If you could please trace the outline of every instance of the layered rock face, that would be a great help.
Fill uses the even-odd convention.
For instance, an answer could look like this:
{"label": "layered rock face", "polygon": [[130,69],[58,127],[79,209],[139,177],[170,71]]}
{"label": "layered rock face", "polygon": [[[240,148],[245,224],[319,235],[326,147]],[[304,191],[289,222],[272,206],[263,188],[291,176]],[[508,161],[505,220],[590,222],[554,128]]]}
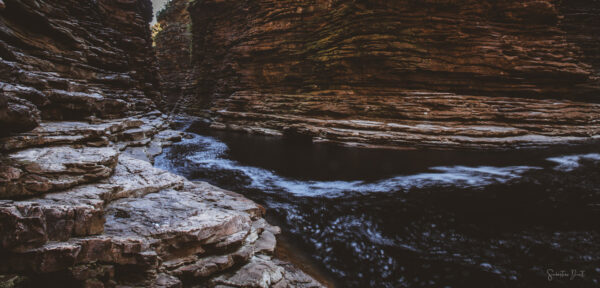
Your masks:
{"label": "layered rock face", "polygon": [[[445,146],[500,147],[520,145],[539,145],[585,140],[597,134],[600,106],[589,102],[597,102],[600,89],[597,51],[598,45],[598,3],[594,1],[376,1],[208,1],[193,1],[188,8],[193,28],[193,60],[197,87],[188,97],[207,99],[214,113],[214,127],[278,134],[290,131],[306,134],[316,140],[376,146]],[[563,107],[567,113],[558,112],[557,107]]]}
{"label": "layered rock face", "polygon": [[278,228],[270,225],[262,218],[265,209],[240,195],[200,182],[190,182],[184,178],[153,167],[151,161],[167,145],[186,137],[183,133],[168,129],[169,118],[155,109],[154,99],[160,101],[151,47],[149,25],[151,5],[149,0],[6,1],[0,1],[0,74],[0,125],[3,135],[0,140],[0,287],[179,287],[184,286],[217,287],[322,287],[319,283],[290,264],[273,258]]}
{"label": "layered rock face", "polygon": [[29,131],[42,120],[81,120],[87,117],[115,118],[125,116],[133,111],[149,111],[155,107],[152,100],[160,101],[157,72],[153,65],[155,57],[150,48],[148,22],[152,16],[150,3],[145,1],[31,1],[5,0],[5,6],[0,13],[0,67],[2,99],[0,103],[1,133]]}
{"label": "layered rock face", "polygon": [[[0,272],[0,284],[21,287],[44,287],[49,280],[57,287],[112,287],[118,285],[153,287],[178,287],[192,285],[230,287],[322,287],[319,283],[291,265],[272,258],[279,228],[269,225],[263,218],[265,209],[240,195],[200,182],[191,182],[181,177],[153,167],[148,160],[160,152],[163,146],[181,139],[181,133],[165,129],[166,118],[157,112],[127,118],[103,121],[97,123],[75,122],[42,123],[38,128],[28,133],[2,139],[3,149],[19,146],[20,150],[5,152],[0,171]],[[103,138],[105,142],[97,141],[97,137]],[[47,147],[33,147],[42,144]]]}
{"label": "layered rock face", "polygon": [[193,97],[181,97],[185,95],[193,94],[196,80],[194,76],[192,61],[192,29],[190,16],[187,9],[189,1],[176,0],[169,2],[161,12],[157,16],[157,23],[155,26],[156,34],[154,37],[155,49],[159,63],[163,96],[166,95],[167,107],[172,110],[185,111],[192,113],[194,107],[199,107],[197,99]]}

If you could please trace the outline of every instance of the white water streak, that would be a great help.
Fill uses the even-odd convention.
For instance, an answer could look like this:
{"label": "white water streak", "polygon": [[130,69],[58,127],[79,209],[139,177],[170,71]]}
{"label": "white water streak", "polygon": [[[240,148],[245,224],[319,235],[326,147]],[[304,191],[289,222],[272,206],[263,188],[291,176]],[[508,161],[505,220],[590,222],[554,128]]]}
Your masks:
{"label": "white water streak", "polygon": [[[479,187],[497,183],[505,183],[510,180],[519,178],[524,173],[528,171],[542,168],[529,166],[513,166],[503,167],[481,166],[474,167],[462,166],[443,166],[430,168],[430,172],[411,175],[402,175],[371,182],[359,180],[353,181],[302,181],[280,176],[266,169],[242,165],[235,161],[224,158],[227,149],[227,145],[211,137],[195,135],[192,139],[184,139],[179,145],[199,145],[201,149],[188,158],[197,167],[201,169],[238,171],[252,180],[249,188],[254,188],[269,192],[285,192],[300,196],[338,197],[348,193],[383,193],[393,191],[404,191],[414,188],[424,188],[437,186],[458,187]],[[173,167],[164,159],[160,156],[156,160],[156,165],[171,170],[177,167]]]}

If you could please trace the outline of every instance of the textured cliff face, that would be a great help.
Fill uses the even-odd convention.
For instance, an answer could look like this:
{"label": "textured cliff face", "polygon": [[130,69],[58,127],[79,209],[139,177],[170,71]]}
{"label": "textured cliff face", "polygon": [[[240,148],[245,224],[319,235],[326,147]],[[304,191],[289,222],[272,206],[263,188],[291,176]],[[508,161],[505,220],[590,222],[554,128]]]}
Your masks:
{"label": "textured cliff face", "polygon": [[[189,97],[207,99],[215,114],[215,127],[279,134],[283,131],[300,129],[317,140],[378,145],[418,144],[426,137],[435,145],[472,146],[552,143],[578,140],[569,137],[595,135],[594,125],[598,119],[598,105],[583,103],[597,100],[600,89],[597,51],[598,43],[598,1],[375,1],[209,1],[193,1],[189,8],[193,26],[193,58],[197,88]],[[557,117],[554,103],[570,110],[559,117],[561,124],[553,124]],[[368,125],[354,125],[350,120],[367,120],[375,122]],[[397,127],[411,126],[412,132],[398,134]],[[418,128],[425,125],[440,126],[437,132]],[[569,131],[586,130],[576,135]],[[535,107],[531,112],[523,104]],[[343,125],[331,120],[344,120]]]}
{"label": "textured cliff face", "polygon": [[264,208],[239,195],[201,182],[190,182],[184,178],[153,167],[151,161],[167,145],[186,137],[183,133],[170,130],[167,116],[154,109],[161,102],[148,22],[152,16],[150,0],[66,0],[62,1],[20,0],[0,0],[0,189],[0,287],[179,287],[183,285],[253,287],[322,287],[317,282],[289,264],[273,258],[278,228],[270,225],[263,219]]}
{"label": "textured cliff face", "polygon": [[[154,58],[149,42],[150,36],[147,26],[151,13],[151,5],[145,1],[24,1],[6,0],[0,19],[0,44],[2,91],[9,104],[4,113],[15,116],[5,118],[2,127],[3,132],[32,129],[41,120],[80,120],[92,115],[105,118],[125,116],[130,112],[148,110],[154,107],[152,100],[159,101],[157,74],[153,68]],[[32,116],[26,125],[9,125],[25,113]]]}
{"label": "textured cliff face", "polygon": [[184,95],[189,95],[194,93],[195,81],[192,62],[192,29],[190,16],[187,9],[189,0],[174,0],[168,3],[164,10],[160,12],[157,18],[158,24],[154,27],[157,32],[154,37],[155,49],[159,63],[163,96],[165,95],[168,109],[172,110],[179,100],[178,108],[184,108],[184,111],[193,111],[193,107],[197,107],[202,106],[195,103],[202,99],[191,97],[181,97]]}
{"label": "textured cliff face", "polygon": [[544,96],[552,95],[570,98],[596,90],[589,90],[586,84],[598,84],[590,79],[595,69],[582,59],[583,50],[569,40],[559,26],[561,16],[557,6],[551,1],[431,1],[198,1],[192,8],[198,48],[197,54],[207,79],[205,89],[220,96],[241,90],[290,93],[345,88],[367,95],[381,93],[385,88],[421,89],[477,95]]}

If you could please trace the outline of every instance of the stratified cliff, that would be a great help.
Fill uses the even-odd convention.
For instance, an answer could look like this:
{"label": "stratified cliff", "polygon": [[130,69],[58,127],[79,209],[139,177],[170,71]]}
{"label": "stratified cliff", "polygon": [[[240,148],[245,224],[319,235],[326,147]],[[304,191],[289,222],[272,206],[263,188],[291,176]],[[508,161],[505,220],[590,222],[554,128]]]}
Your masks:
{"label": "stratified cliff", "polygon": [[170,1],[166,6],[157,16],[157,23],[154,28],[156,32],[154,37],[155,49],[159,63],[159,70],[161,77],[162,91],[166,98],[167,103],[167,108],[171,110],[181,108],[185,111],[193,111],[195,106],[199,108],[196,100],[201,100],[194,97],[181,97],[185,95],[193,94],[196,81],[193,74],[192,55],[192,29],[190,17],[187,9],[189,1]]}
{"label": "stratified cliff", "polygon": [[192,20],[193,40],[192,47],[195,88],[186,97],[203,99],[214,112],[213,127],[276,134],[291,132],[309,135],[315,140],[378,146],[424,146],[489,147],[535,145],[586,140],[597,134],[600,106],[590,103],[599,101],[598,31],[599,5],[598,1],[464,1],[442,0],[412,1],[345,0],[289,1],[204,1],[191,1],[188,10]]}
{"label": "stratified cliff", "polygon": [[270,225],[262,218],[265,209],[240,195],[200,182],[191,182],[184,178],[153,167],[151,161],[165,147],[187,135],[168,129],[169,117],[154,109],[162,102],[154,56],[151,46],[149,23],[152,16],[150,0],[0,0],[0,209],[0,287],[111,287],[120,286],[151,287],[212,286],[231,287],[320,287],[319,283],[296,268],[272,257],[279,228]]}
{"label": "stratified cliff", "polygon": [[143,1],[29,1],[4,0],[5,7],[0,13],[0,73],[3,84],[0,88],[9,102],[7,114],[12,115],[30,114],[29,121],[16,121],[12,116],[3,120],[2,132],[27,130],[35,127],[40,120],[80,120],[92,116],[107,118],[124,116],[133,111],[151,110],[155,107],[152,100],[159,101],[157,71],[152,64],[155,58],[149,45],[150,36],[146,23],[151,16],[151,5]]}

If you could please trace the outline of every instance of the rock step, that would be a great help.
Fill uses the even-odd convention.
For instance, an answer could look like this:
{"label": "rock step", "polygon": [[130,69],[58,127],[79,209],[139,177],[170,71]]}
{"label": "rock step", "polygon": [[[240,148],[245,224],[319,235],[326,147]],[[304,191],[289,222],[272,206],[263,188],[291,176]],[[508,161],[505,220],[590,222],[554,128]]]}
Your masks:
{"label": "rock step", "polygon": [[0,265],[0,273],[48,273],[65,270],[76,265],[87,264],[96,262],[109,263],[112,265],[133,265],[148,268],[158,266],[158,256],[153,251],[149,250],[145,239],[128,237],[110,237],[101,235],[92,237],[78,238],[74,238],[64,242],[50,242],[40,247],[36,248],[19,251],[2,252],[4,261]]}
{"label": "rock step", "polygon": [[[59,186],[21,200],[11,199],[0,200],[0,273],[0,284],[22,280],[36,287],[59,274],[64,280],[64,285],[107,286],[125,285],[151,287],[181,287],[203,283],[209,286],[221,285],[212,281],[218,277],[231,274],[258,257],[265,263],[261,268],[282,271],[282,266],[274,263],[271,255],[275,249],[279,228],[269,225],[262,217],[265,212],[264,208],[236,193],[221,189],[204,182],[190,182],[184,178],[153,167],[149,161],[167,145],[182,138],[182,132],[166,130],[166,117],[156,112],[114,120],[101,120],[90,118],[89,122],[56,122],[44,123],[30,132],[0,139],[6,152],[1,177],[0,188],[10,187],[8,182],[33,172],[49,179],[60,180]],[[287,283],[276,277],[267,283]],[[68,182],[82,176],[83,182]],[[264,283],[254,279],[247,283]]]}
{"label": "rock step", "polygon": [[113,147],[94,147],[74,148],[67,146],[59,147],[31,148],[8,155],[7,159],[0,165],[0,199],[5,199],[29,197],[45,193],[67,189],[79,185],[108,177],[113,171],[117,163],[118,153]]}
{"label": "rock step", "polygon": [[232,246],[224,250],[222,246],[216,245],[212,247],[216,249],[206,251],[207,253],[198,254],[180,258],[172,259],[163,263],[163,267],[169,273],[176,276],[185,281],[192,282],[196,282],[205,280],[210,277],[236,266],[242,265],[248,262],[251,257],[259,254],[270,255],[274,252],[276,244],[276,239],[275,235],[280,232],[278,227],[271,226],[262,218],[252,223],[252,227],[248,234],[244,235],[240,242],[235,241],[236,245],[234,246],[227,242],[227,246]]}
{"label": "rock step", "polygon": [[[275,235],[281,232],[279,228],[271,226],[261,217],[265,209],[239,195],[201,182],[185,182],[175,189],[167,185],[160,184],[161,170],[150,167],[148,163],[122,156],[114,175],[97,185],[109,190],[93,190],[94,185],[82,186],[69,191],[47,195],[65,206],[70,202],[75,203],[96,199],[96,212],[105,214],[106,221],[101,235],[44,242],[42,246],[32,248],[23,246],[11,247],[3,252],[4,265],[0,265],[0,273],[49,273],[65,270],[72,267],[102,263],[118,270],[125,266],[152,274],[156,282],[177,286],[180,281],[204,281],[235,266],[245,265],[254,255],[269,255],[273,253],[276,243]],[[131,177],[128,182],[136,183],[145,179],[152,179],[153,192],[138,194],[133,191],[148,189],[143,185],[125,188],[118,192],[134,198],[111,195],[109,191],[120,190],[103,184],[124,183],[119,178],[126,169]],[[43,204],[48,198],[36,199],[37,213],[28,213],[37,220],[59,212]],[[14,201],[3,203],[10,210],[24,203]],[[38,234],[44,234],[43,225],[37,227]],[[80,225],[86,221],[78,219],[73,224]],[[56,222],[46,223],[46,227],[56,226]],[[26,233],[17,241],[22,244]],[[166,173],[175,179],[180,177]],[[46,238],[52,238],[50,234],[46,233]],[[159,276],[158,271],[165,272]]]}
{"label": "rock step", "polygon": [[385,146],[389,148],[416,147],[504,148],[511,147],[542,146],[591,141],[600,138],[600,121],[600,104],[560,100],[473,96],[421,91],[410,91],[396,92],[395,98],[389,95],[348,95],[341,91],[331,91],[326,95],[300,94],[288,95],[239,92],[228,98],[220,101],[214,109],[214,120],[210,126],[216,129],[237,130],[260,134],[283,135],[290,131],[311,137],[318,142],[331,142],[369,147]]}
{"label": "rock step", "polygon": [[246,212],[219,207],[204,199],[202,190],[189,190],[185,188],[180,190],[167,189],[138,198],[124,198],[110,203],[106,208],[106,214],[105,235],[125,235],[148,238],[154,249],[165,259],[179,255],[186,255],[205,252],[208,248],[217,247],[224,249],[242,242],[250,232],[252,222],[250,216]]}
{"label": "rock step", "polygon": [[108,141],[118,142],[126,139],[130,139],[130,135],[124,135],[125,131],[136,129],[142,129],[147,137],[151,137],[156,133],[163,130],[167,125],[165,116],[156,111],[126,118],[110,120],[101,120],[91,117],[89,122],[71,121],[49,122],[43,122],[36,128],[31,131],[8,137],[0,138],[0,151],[6,152],[13,150],[39,146],[84,144],[92,146],[105,146],[109,144]]}
{"label": "rock step", "polygon": [[277,288],[295,287],[300,288],[311,288],[324,287],[320,283],[288,263],[274,259],[264,255],[260,255],[251,258],[247,264],[236,270],[226,273],[215,278],[210,281],[211,285],[216,288],[251,287],[257,287],[266,288],[270,287]]}
{"label": "rock step", "polygon": [[46,241],[59,240],[64,240],[74,236],[82,236],[98,234],[104,232],[105,213],[104,209],[107,204],[120,198],[135,197],[140,197],[149,193],[154,193],[167,188],[181,187],[184,182],[184,178],[153,167],[150,163],[132,158],[125,155],[121,155],[112,175],[107,178],[93,184],[81,185],[65,191],[43,195],[39,198],[20,201],[6,200],[0,200],[0,216],[2,220],[2,248],[10,248],[14,249],[44,244]]}

